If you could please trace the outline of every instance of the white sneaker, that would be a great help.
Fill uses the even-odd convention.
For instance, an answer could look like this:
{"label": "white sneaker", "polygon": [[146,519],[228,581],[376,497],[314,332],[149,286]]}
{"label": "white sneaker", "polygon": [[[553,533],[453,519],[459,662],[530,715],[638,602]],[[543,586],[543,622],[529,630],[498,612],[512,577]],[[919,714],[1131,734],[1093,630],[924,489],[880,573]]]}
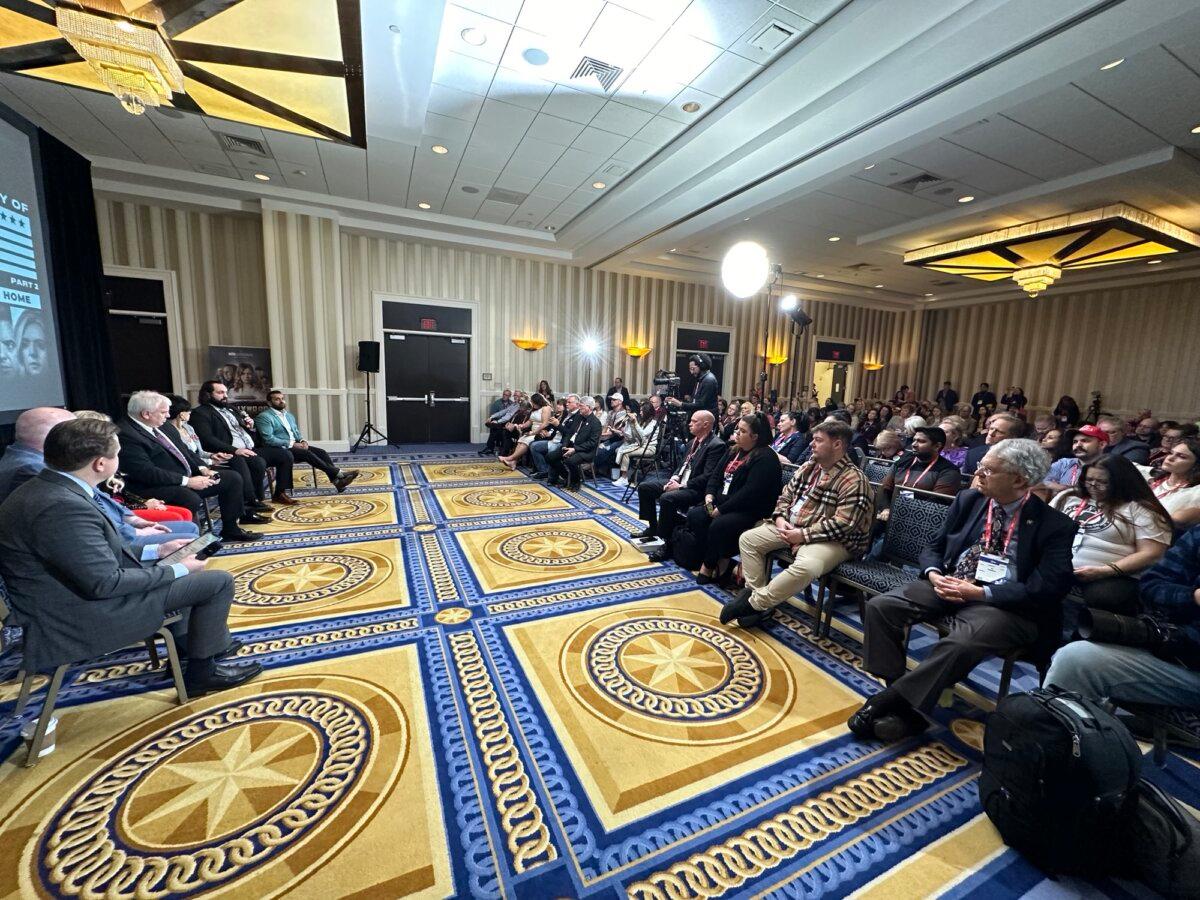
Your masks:
{"label": "white sneaker", "polygon": [[628,486],[628,479],[624,476],[620,477],[620,478],[613,482],[614,486],[620,487],[624,487]]}

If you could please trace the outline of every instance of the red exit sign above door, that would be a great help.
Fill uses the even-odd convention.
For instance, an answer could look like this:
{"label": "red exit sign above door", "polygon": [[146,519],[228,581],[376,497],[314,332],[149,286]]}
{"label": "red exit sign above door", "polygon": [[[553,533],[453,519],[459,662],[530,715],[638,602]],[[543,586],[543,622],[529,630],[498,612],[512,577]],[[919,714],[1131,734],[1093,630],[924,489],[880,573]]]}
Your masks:
{"label": "red exit sign above door", "polygon": [[422,317],[419,321],[420,330],[429,331],[437,331],[437,320],[434,318],[426,317]]}

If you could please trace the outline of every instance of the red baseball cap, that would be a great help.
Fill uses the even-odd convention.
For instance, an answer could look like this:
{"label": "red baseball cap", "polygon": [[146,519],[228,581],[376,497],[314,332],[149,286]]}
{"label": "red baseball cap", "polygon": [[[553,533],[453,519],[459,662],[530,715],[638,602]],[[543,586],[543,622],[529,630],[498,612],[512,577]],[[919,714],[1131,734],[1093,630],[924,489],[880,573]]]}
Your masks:
{"label": "red baseball cap", "polygon": [[1098,440],[1103,444],[1108,444],[1109,438],[1106,432],[1096,425],[1088,424],[1074,430],[1074,434],[1081,434]]}

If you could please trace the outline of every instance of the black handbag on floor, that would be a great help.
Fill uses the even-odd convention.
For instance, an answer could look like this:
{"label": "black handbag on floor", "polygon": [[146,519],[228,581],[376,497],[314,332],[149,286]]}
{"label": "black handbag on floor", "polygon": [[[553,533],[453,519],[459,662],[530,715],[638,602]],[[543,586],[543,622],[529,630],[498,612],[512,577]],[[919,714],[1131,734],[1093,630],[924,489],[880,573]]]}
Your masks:
{"label": "black handbag on floor", "polygon": [[672,538],[672,553],[675,563],[680,567],[689,571],[695,571],[699,569],[703,559],[703,545],[701,539],[685,524],[676,528]]}
{"label": "black handbag on floor", "polygon": [[1077,874],[1095,877],[1129,871],[1129,855],[1120,845],[1135,797],[1141,758],[1137,745],[1125,726],[1098,704],[1073,693],[1040,688],[1025,694],[1011,695],[1001,700],[986,724],[983,768],[979,780],[979,793],[984,810],[1006,842],[1049,874]]}
{"label": "black handbag on floor", "polygon": [[1140,881],[1169,900],[1200,898],[1200,822],[1184,806],[1144,778],[1139,784],[1135,803],[1131,811],[1124,844],[1132,860],[1133,874]]}

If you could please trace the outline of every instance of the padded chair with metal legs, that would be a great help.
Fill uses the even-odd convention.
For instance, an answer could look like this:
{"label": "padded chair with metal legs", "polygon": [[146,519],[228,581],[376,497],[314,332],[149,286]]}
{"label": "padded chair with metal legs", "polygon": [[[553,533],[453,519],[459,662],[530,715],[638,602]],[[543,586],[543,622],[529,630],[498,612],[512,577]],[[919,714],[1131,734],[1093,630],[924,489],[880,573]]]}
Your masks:
{"label": "padded chair with metal legs", "polygon": [[[59,664],[52,673],[45,698],[38,716],[36,729],[31,740],[25,763],[26,768],[37,764],[65,675],[70,668],[85,661]],[[154,644],[154,637],[161,637],[164,642],[178,700],[181,705],[189,702],[176,645],[168,626],[180,621],[182,613],[174,613],[166,618],[160,628],[146,642],[150,655],[152,668],[159,668],[159,659]],[[22,670],[17,674],[22,683],[13,714],[14,718],[21,715],[28,703],[37,673]]]}

